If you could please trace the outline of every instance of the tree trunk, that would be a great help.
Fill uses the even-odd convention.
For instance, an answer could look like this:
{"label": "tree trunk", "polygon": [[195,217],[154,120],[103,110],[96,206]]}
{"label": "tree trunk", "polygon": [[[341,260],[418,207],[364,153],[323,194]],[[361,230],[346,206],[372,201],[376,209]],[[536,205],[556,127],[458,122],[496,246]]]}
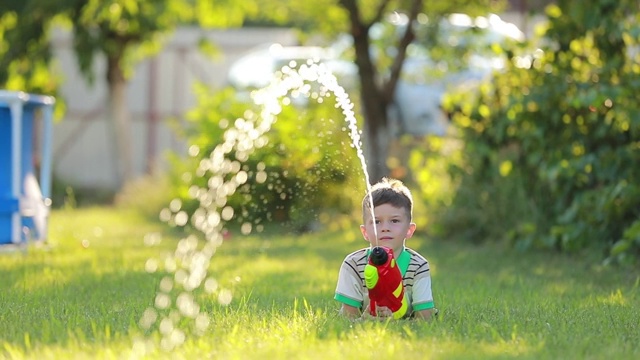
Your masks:
{"label": "tree trunk", "polygon": [[364,149],[370,180],[375,183],[383,177],[388,175],[387,159],[389,151],[389,144],[390,136],[388,129],[387,109],[388,103],[380,86],[376,83],[377,75],[369,53],[369,45],[368,30],[361,28],[352,30],[356,55],[356,64],[359,70],[360,88],[364,120]]}
{"label": "tree trunk", "polygon": [[356,57],[355,61],[359,71],[361,98],[365,123],[364,140],[364,149],[370,180],[376,182],[383,177],[389,175],[388,160],[392,135],[389,128],[388,109],[393,100],[396,87],[406,56],[406,50],[408,46],[414,39],[413,24],[423,6],[423,0],[412,0],[408,14],[409,22],[398,44],[398,52],[390,68],[388,80],[384,81],[378,76],[370,54],[369,30],[372,25],[381,20],[390,4],[390,0],[381,0],[376,7],[374,16],[368,24],[363,22],[358,2],[354,0],[340,0],[339,2],[348,12],[351,25],[351,34],[353,38]]}
{"label": "tree trunk", "polygon": [[386,113],[386,106],[380,101],[376,101],[376,96],[365,94],[364,89],[362,92],[362,101],[365,121],[364,130],[365,130],[364,143],[365,156],[367,160],[367,164],[370,180],[375,183],[383,177],[389,175],[389,169],[387,164],[387,160],[389,156],[389,148],[391,137],[388,127],[388,121]]}
{"label": "tree trunk", "polygon": [[132,132],[126,96],[127,82],[120,64],[121,59],[116,56],[108,56],[107,71],[107,78],[109,89],[109,104],[108,113],[113,133],[113,144],[115,147],[113,151],[116,166],[117,188],[119,189],[128,181],[132,179],[133,175],[132,133]]}

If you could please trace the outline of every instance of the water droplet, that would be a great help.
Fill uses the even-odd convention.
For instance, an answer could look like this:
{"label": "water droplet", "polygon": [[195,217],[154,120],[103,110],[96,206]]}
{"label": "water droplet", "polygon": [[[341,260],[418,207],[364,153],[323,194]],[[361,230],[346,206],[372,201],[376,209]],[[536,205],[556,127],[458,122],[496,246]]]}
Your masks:
{"label": "water droplet", "polygon": [[232,300],[232,294],[230,290],[226,289],[221,289],[218,295],[218,301],[220,304],[225,306],[230,304]]}
{"label": "water droplet", "polygon": [[176,262],[174,261],[176,260],[171,257],[169,257],[165,259],[165,270],[168,272],[173,272],[176,270],[177,266]]}
{"label": "water droplet", "polygon": [[189,219],[189,218],[188,214],[184,211],[181,211],[177,213],[174,220],[176,225],[178,226],[182,226],[186,225]]}
{"label": "water droplet", "polygon": [[148,259],[145,264],[145,271],[147,271],[149,273],[153,273],[157,271],[158,267],[158,263],[156,259]]}
{"label": "water droplet", "polygon": [[247,235],[251,233],[252,228],[252,224],[248,222],[246,222],[242,224],[241,228],[241,232],[243,235]]}
{"label": "water droplet", "polygon": [[154,246],[160,244],[162,239],[161,238],[161,234],[157,232],[153,232],[155,233],[149,233],[144,236],[144,244],[147,246]]}
{"label": "water droplet", "polygon": [[228,206],[223,209],[221,215],[223,220],[228,221],[233,217],[234,211],[234,209],[230,206]]}
{"label": "water droplet", "polygon": [[181,200],[176,198],[171,201],[169,207],[170,210],[175,213],[179,211],[180,210],[182,205],[182,201]]}
{"label": "water droplet", "polygon": [[240,171],[236,176],[236,180],[237,184],[243,184],[248,180],[248,176],[247,172],[243,171]]}
{"label": "water droplet", "polygon": [[174,329],[171,333],[170,338],[171,344],[172,342],[173,347],[178,346],[184,343],[186,337],[184,332],[178,329]]}
{"label": "water droplet", "polygon": [[164,277],[161,281],[159,286],[160,290],[166,293],[168,293],[172,290],[173,286],[173,282],[172,278],[168,277]]}
{"label": "water droplet", "polygon": [[156,295],[155,302],[155,307],[158,309],[166,309],[170,306],[171,302],[170,298],[167,294],[163,293],[159,293]]}
{"label": "water droplet", "polygon": [[140,325],[143,329],[147,330],[154,324],[157,319],[158,315],[155,309],[151,308],[147,308],[144,312],[141,318],[139,323]]}
{"label": "water droplet", "polygon": [[205,282],[204,287],[205,285],[205,291],[209,293],[211,293],[215,292],[218,288],[218,283],[216,279],[212,278],[208,278]]}
{"label": "water droplet", "polygon": [[256,181],[259,185],[260,184],[264,183],[267,179],[267,173],[264,171],[259,171],[256,175]]}
{"label": "water droplet", "polygon": [[167,334],[171,333],[174,329],[174,326],[172,320],[168,318],[163,318],[160,323],[159,329],[162,334]]}
{"label": "water droplet", "polygon": [[175,282],[178,284],[184,284],[188,276],[186,271],[183,269],[179,269],[175,272],[174,276]]}
{"label": "water droplet", "polygon": [[200,148],[196,145],[191,145],[188,150],[188,152],[189,156],[194,157],[198,156],[199,152],[200,152]]}
{"label": "water droplet", "polygon": [[210,321],[209,317],[205,314],[200,313],[196,318],[195,323],[196,330],[202,332],[206,330],[209,327]]}

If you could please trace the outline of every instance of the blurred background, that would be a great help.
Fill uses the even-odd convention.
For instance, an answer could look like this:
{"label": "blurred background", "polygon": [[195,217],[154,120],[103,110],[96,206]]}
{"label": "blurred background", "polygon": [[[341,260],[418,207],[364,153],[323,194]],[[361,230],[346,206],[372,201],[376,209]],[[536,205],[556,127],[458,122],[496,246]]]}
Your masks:
{"label": "blurred background", "polygon": [[[638,1],[453,0],[445,3],[419,0],[320,0],[312,2],[257,0],[212,2],[203,0],[111,1],[83,0],[29,1],[7,0],[0,5],[0,88],[52,96],[56,98],[52,150],[52,206],[79,206],[98,203],[136,205],[154,217],[174,198],[179,198],[191,212],[199,206],[188,190],[209,180],[196,170],[237,118],[249,118],[256,107],[250,94],[267,85],[282,66],[296,67],[310,59],[326,64],[351,96],[362,133],[369,174],[373,181],[389,175],[409,183],[416,197],[416,217],[425,233],[438,238],[459,237],[475,242],[496,241],[523,249],[596,250],[606,261],[634,262],[640,253],[639,109],[634,97],[638,89]],[[298,231],[349,225],[367,186],[344,126],[344,118],[332,99],[319,103],[308,98],[289,100],[269,135],[269,146],[243,161],[254,175],[266,170],[268,182],[252,180],[231,198],[239,222],[276,220]]]}
{"label": "blurred background", "polygon": [[[154,48],[131,63],[127,76],[126,97],[132,132],[131,177],[152,173],[157,166],[163,168],[163,155],[167,150],[185,153],[186,149],[184,141],[171,126],[172,121],[181,121],[189,110],[197,106],[197,99],[192,89],[195,83],[202,83],[214,90],[230,86],[242,91],[267,86],[275,71],[292,60],[318,58],[335,63],[334,70],[344,86],[356,91],[358,71],[349,52],[353,45],[348,33],[339,33],[337,28],[326,35],[318,30],[303,35],[295,20],[262,20],[248,9],[238,9],[246,12],[244,21],[228,26],[202,27],[193,19],[164,32],[145,45]],[[52,21],[46,39],[51,59],[52,79],[45,81],[51,86],[55,82],[56,95],[64,106],[55,125],[54,154],[54,174],[59,181],[80,189],[117,190],[122,184],[117,167],[118,152],[113,149],[115,142],[110,136],[109,85],[106,74],[108,64],[104,54],[96,53],[89,69],[81,69],[74,44],[74,32],[67,23]],[[410,79],[399,86],[396,104],[397,111],[407,112],[403,126],[409,126],[408,132],[423,135],[428,133],[445,134],[446,121],[440,113],[440,98],[444,91],[444,82],[449,82],[454,75],[461,81],[479,80],[501,64],[491,63],[496,54],[488,54],[492,43],[504,43],[505,37],[524,41],[524,35],[518,26],[531,34],[535,21],[540,21],[541,15],[531,15],[531,11],[542,12],[541,2],[527,2],[523,0],[505,4],[501,18],[491,14],[484,34],[477,35],[464,32],[475,26],[471,17],[462,14],[442,16],[441,41],[451,36],[459,36],[464,42],[455,45],[467,49],[480,37],[484,44],[474,50],[480,54],[470,61],[471,68],[448,73],[446,81],[439,75],[425,73],[433,65],[428,53],[430,43],[416,45],[405,66],[405,76]],[[390,22],[382,19],[371,28],[372,42],[378,42],[376,51],[385,51],[394,46],[407,20],[402,19],[395,29],[384,29]],[[16,1],[16,10],[38,6]],[[218,13],[210,13],[210,17],[228,17],[224,8]],[[486,17],[494,9],[486,5]],[[408,89],[419,86],[416,82],[422,82],[422,89]],[[115,18],[119,11],[107,11]],[[82,56],[93,56],[92,49]],[[119,2],[111,1],[112,7],[117,7]],[[107,2],[100,7],[109,9]],[[260,9],[259,1],[254,4]]]}

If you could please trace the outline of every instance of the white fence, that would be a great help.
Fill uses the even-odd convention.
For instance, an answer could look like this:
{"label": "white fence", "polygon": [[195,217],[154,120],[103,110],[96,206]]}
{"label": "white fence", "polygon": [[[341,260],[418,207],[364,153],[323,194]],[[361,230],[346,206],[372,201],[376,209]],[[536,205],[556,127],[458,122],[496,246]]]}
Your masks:
{"label": "white fence", "polygon": [[[204,82],[214,88],[224,86],[229,65],[247,51],[260,44],[276,42],[292,46],[296,41],[293,31],[286,29],[252,29],[213,31],[206,31],[196,28],[182,28],[177,30],[159,54],[140,63],[136,66],[134,75],[129,84],[127,97],[133,126],[134,173],[139,176],[154,167],[162,167],[164,153],[168,150],[183,152],[183,145],[167,124],[168,119],[182,119],[185,112],[197,105],[191,90],[195,81]],[[56,178],[74,187],[93,189],[114,189],[117,185],[117,174],[113,149],[114,143],[106,117],[107,91],[104,58],[98,58],[94,67],[95,82],[90,86],[79,71],[72,48],[72,39],[70,33],[57,30],[52,40],[57,66],[63,79],[60,101],[66,102],[67,110],[63,119],[54,125],[53,157],[53,171]],[[198,51],[198,42],[203,36],[220,48],[220,55],[212,60]]]}

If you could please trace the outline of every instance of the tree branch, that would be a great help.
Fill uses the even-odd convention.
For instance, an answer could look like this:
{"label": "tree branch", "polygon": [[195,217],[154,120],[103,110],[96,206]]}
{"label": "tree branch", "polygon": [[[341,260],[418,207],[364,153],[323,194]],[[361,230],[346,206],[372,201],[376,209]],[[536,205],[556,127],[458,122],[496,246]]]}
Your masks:
{"label": "tree branch", "polygon": [[378,6],[374,17],[368,22],[364,22],[361,17],[360,10],[358,5],[357,0],[339,0],[339,4],[347,10],[352,26],[358,24],[358,31],[362,31],[366,30],[368,33],[368,29],[374,24],[380,21],[384,15],[389,4],[391,0],[381,0]]}
{"label": "tree branch", "polygon": [[402,70],[402,68],[406,58],[406,52],[407,48],[415,38],[414,27],[418,14],[421,10],[423,5],[423,0],[412,0],[411,7],[408,16],[408,23],[404,33],[398,44],[397,49],[398,50],[390,69],[390,74],[387,81],[383,86],[383,95],[387,102],[391,102]]}
{"label": "tree branch", "polygon": [[369,27],[377,22],[381,21],[382,17],[383,17],[387,7],[390,2],[390,0],[382,0],[379,4],[377,11],[375,16],[367,26]]}
{"label": "tree branch", "polygon": [[358,8],[357,0],[339,0],[339,4],[347,10],[349,17],[351,25],[351,33],[355,40],[356,36],[361,36],[363,32],[368,32],[368,27],[363,24],[360,15],[359,6]]}

